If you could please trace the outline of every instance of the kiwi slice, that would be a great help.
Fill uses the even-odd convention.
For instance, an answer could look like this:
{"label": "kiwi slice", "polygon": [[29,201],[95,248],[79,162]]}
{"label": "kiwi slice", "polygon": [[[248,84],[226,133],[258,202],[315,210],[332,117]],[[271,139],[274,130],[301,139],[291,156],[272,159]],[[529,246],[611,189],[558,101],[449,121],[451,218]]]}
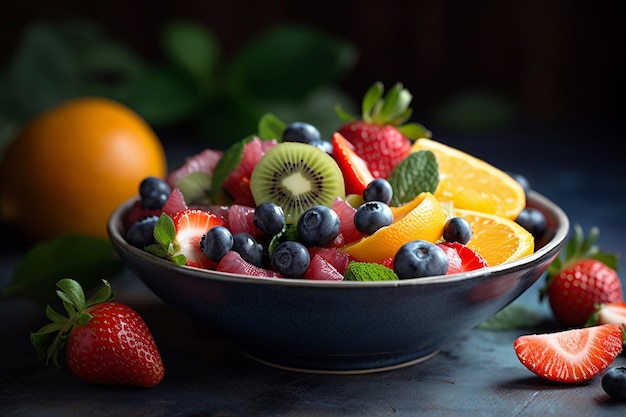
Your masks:
{"label": "kiwi slice", "polygon": [[345,187],[342,172],[333,158],[321,149],[308,144],[293,142],[280,143],[268,150],[255,167],[250,178],[250,185],[253,197],[257,206],[266,201],[270,201],[282,207],[287,223],[295,223],[302,213],[311,206],[318,205],[331,206],[336,197],[345,198]]}

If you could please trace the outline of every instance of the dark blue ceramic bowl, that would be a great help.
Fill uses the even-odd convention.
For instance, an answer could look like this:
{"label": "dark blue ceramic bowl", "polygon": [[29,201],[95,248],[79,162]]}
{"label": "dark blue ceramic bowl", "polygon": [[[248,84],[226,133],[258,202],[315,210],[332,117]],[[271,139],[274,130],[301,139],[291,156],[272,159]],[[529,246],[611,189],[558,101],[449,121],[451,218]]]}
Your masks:
{"label": "dark blue ceramic bowl", "polygon": [[178,266],[131,246],[124,241],[122,220],[133,201],[126,202],[113,213],[108,225],[110,240],[130,269],[160,298],[199,323],[208,325],[230,338],[248,355],[261,362],[285,369],[321,373],[365,373],[406,366],[423,361],[435,355],[448,340],[480,323],[513,301],[538,280],[559,252],[568,236],[569,222],[565,213],[551,201],[536,193],[530,193],[527,205],[540,209],[547,217],[548,229],[544,240],[536,242],[536,253],[512,263],[460,274],[397,281],[371,282],[330,282],[290,279],[257,278]]}

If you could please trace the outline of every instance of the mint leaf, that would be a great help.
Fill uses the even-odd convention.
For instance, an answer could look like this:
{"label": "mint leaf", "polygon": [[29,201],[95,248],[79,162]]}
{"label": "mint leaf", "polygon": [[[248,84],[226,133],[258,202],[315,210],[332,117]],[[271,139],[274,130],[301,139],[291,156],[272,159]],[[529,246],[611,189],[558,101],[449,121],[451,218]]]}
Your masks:
{"label": "mint leaf", "polygon": [[229,174],[237,168],[241,162],[245,145],[245,144],[254,138],[250,136],[233,144],[226,150],[216,166],[211,180],[210,197],[214,204],[223,203],[228,204],[227,197],[224,193],[223,186]]}
{"label": "mint leaf", "polygon": [[353,261],[349,263],[344,276],[344,280],[349,281],[385,281],[398,280],[399,278],[393,270],[381,264],[362,262]]}
{"label": "mint leaf", "polygon": [[275,139],[280,142],[282,141],[282,136],[284,131],[286,127],[286,124],[276,116],[270,113],[265,113],[260,119],[258,129],[258,137],[263,140],[270,140]]}
{"label": "mint leaf", "polygon": [[539,326],[543,320],[541,316],[535,311],[525,306],[518,304],[511,304],[478,325],[475,327],[485,330],[507,330],[523,328],[530,328]]}
{"label": "mint leaf", "polygon": [[109,241],[90,237],[73,235],[64,235],[51,240],[36,244],[29,250],[18,265],[11,280],[2,293],[2,297],[16,296],[26,298],[44,304],[50,304],[59,300],[56,294],[56,284],[60,279],[71,277],[79,283],[85,291],[96,288],[101,283],[102,277],[112,277],[124,270],[124,264],[118,256]]}
{"label": "mint leaf", "polygon": [[422,150],[410,154],[396,166],[389,177],[389,181],[394,191],[391,204],[397,206],[404,204],[411,201],[418,195],[423,192],[434,192],[438,186],[439,180],[438,164],[435,156],[430,150]]}

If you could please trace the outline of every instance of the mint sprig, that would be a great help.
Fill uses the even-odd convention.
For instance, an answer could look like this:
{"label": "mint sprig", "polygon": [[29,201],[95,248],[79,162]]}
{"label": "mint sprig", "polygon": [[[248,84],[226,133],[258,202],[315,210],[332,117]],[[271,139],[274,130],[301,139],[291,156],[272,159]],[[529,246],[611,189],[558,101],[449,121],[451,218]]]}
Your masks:
{"label": "mint sprig", "polygon": [[155,243],[149,245],[144,249],[149,253],[160,258],[168,260],[178,265],[186,265],[186,258],[184,254],[176,254],[179,250],[179,245],[176,241],[176,231],[174,223],[171,217],[165,213],[162,213],[156,223],[153,234],[155,239]]}
{"label": "mint sprig", "polygon": [[423,192],[429,192],[434,193],[439,183],[439,173],[438,164],[435,156],[430,150],[422,150],[410,154],[394,168],[388,180],[394,191],[390,205],[397,206],[410,202],[418,195]]}

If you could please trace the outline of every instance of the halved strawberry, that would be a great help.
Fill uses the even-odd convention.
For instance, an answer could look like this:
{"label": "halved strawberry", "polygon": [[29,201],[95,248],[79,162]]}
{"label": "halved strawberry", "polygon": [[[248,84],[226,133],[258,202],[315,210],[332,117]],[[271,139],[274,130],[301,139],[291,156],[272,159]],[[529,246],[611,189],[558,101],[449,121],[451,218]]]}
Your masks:
{"label": "halved strawberry", "polygon": [[621,301],[619,302],[607,303],[598,305],[597,310],[590,318],[587,325],[604,324],[621,324],[626,326],[626,301]]}
{"label": "halved strawberry", "polygon": [[528,369],[541,378],[548,380],[566,383],[579,383],[591,379],[607,368],[621,352],[623,347],[624,336],[622,326],[615,324],[607,324],[597,326],[574,329],[552,333],[525,335],[518,337],[514,343],[514,349],[519,360]]}
{"label": "halved strawberry", "polygon": [[333,156],[344,176],[345,190],[346,194],[355,194],[362,195],[364,189],[374,178],[368,167],[368,164],[359,156],[354,152],[354,147],[342,134],[335,132],[332,137]]}
{"label": "halved strawberry", "polygon": [[200,243],[203,235],[212,227],[225,224],[224,219],[208,211],[196,209],[186,209],[175,214],[172,218],[175,228],[175,239],[176,251],[173,256],[183,254],[186,258],[186,265],[202,268],[213,269],[218,265],[213,261],[209,260],[202,251]]}
{"label": "halved strawberry", "polygon": [[488,266],[487,262],[477,253],[465,245],[458,242],[441,242],[437,244],[445,252],[448,257],[449,263],[447,275],[454,274],[473,270],[483,268]]}
{"label": "halved strawberry", "polygon": [[405,123],[412,116],[412,110],[409,106],[412,99],[411,93],[398,82],[383,97],[384,87],[382,83],[377,82],[368,89],[362,101],[362,113],[360,118],[344,113],[341,109],[337,107],[337,113],[346,123],[337,130],[354,146],[355,153],[365,160],[370,171],[375,178],[388,178],[395,167],[409,153],[411,145],[410,139],[416,139],[422,137],[430,137],[431,133],[420,124],[416,123]]}

